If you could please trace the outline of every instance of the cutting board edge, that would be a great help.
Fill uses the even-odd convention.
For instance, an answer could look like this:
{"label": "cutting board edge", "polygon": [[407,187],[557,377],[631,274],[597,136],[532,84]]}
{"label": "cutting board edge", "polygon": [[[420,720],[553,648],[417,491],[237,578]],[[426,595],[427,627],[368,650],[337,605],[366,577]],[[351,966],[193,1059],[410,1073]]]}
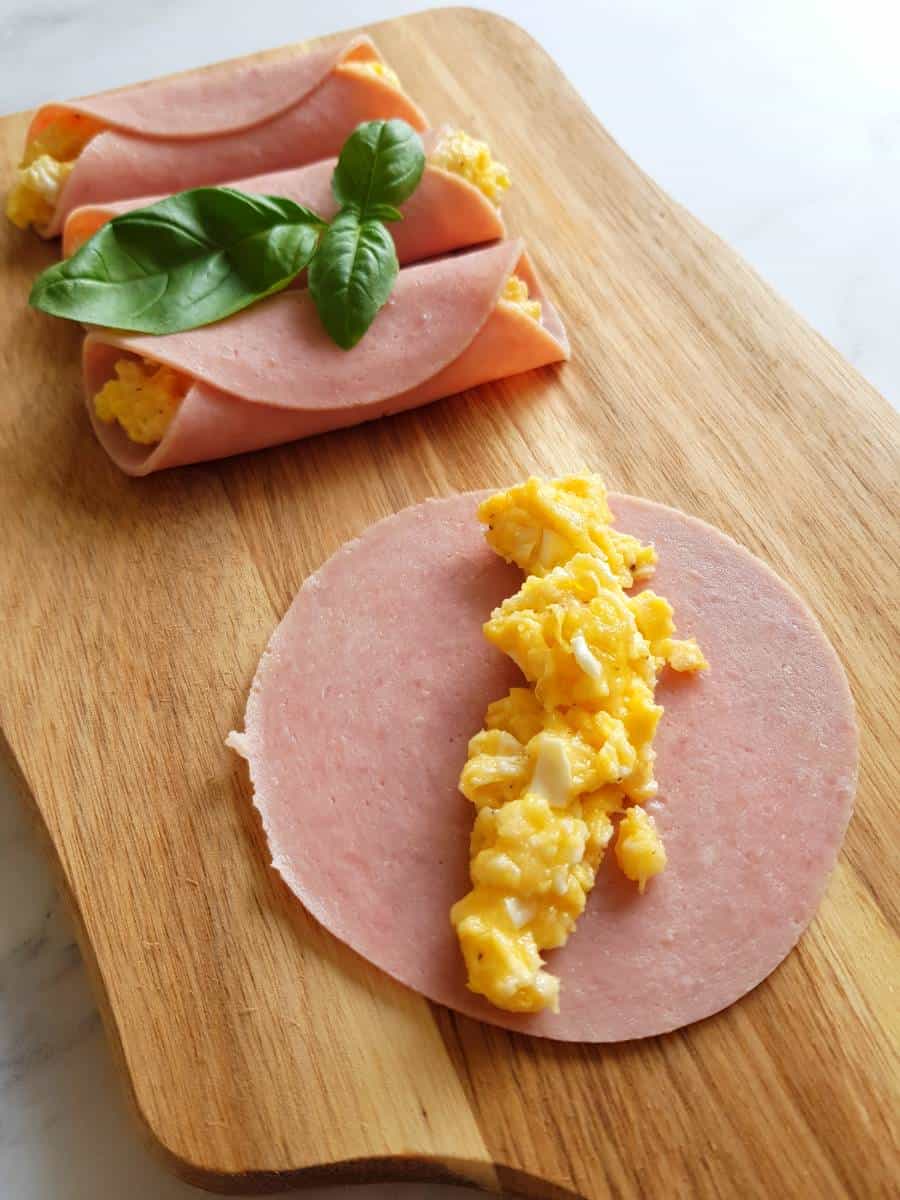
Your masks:
{"label": "cutting board edge", "polygon": [[[450,1151],[430,1154],[416,1151],[333,1160],[330,1164],[300,1165],[279,1170],[251,1166],[235,1170],[194,1159],[171,1144],[165,1130],[158,1128],[142,1104],[128,1063],[114,1008],[73,886],[30,783],[5,734],[0,727],[0,761],[28,816],[71,923],[114,1063],[122,1094],[143,1145],[158,1162],[182,1181],[207,1192],[233,1195],[277,1193],[314,1186],[420,1182],[475,1187],[494,1194],[500,1190],[498,1176],[502,1173],[506,1192],[520,1187],[519,1195],[539,1195],[545,1200],[581,1200],[580,1195],[560,1187],[549,1180],[523,1172],[511,1164],[502,1164],[492,1159],[461,1158]],[[541,1187],[540,1193],[531,1191],[531,1184]],[[435,1007],[428,1001],[429,1013]]]}

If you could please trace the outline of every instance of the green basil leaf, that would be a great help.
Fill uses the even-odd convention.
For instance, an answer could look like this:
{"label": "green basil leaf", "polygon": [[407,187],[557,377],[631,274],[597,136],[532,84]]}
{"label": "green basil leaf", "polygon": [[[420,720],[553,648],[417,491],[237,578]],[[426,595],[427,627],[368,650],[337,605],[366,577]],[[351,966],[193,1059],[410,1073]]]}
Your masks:
{"label": "green basil leaf", "polygon": [[366,220],[377,220],[382,222],[403,220],[403,214],[397,209],[391,205],[380,203],[368,206]]}
{"label": "green basil leaf", "polygon": [[[407,122],[399,119],[369,121],[359,125],[343,146],[332,178],[332,189],[339,206],[356,208],[362,223],[371,219],[397,219],[396,210],[417,187],[425,167],[425,155],[421,137]],[[381,216],[389,210],[391,215]]]}
{"label": "green basil leaf", "polygon": [[384,225],[377,221],[361,220],[356,208],[346,208],[340,212],[323,238],[310,266],[308,286],[326,331],[340,347],[348,351],[360,340],[389,296],[399,269],[394,242]]}
{"label": "green basil leaf", "polygon": [[33,287],[28,303],[48,313],[86,323],[151,334],[176,333],[220,320],[287,286],[310,261],[327,224],[313,212],[284,198],[248,195],[231,188],[198,188],[175,195],[148,207],[119,216],[100,229],[75,255],[40,274]]}

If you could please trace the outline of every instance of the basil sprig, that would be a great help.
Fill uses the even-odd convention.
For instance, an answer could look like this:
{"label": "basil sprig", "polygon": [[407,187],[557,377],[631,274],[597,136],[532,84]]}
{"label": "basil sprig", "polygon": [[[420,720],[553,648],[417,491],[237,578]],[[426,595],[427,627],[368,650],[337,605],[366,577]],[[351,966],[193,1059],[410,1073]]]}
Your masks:
{"label": "basil sprig", "polygon": [[413,193],[424,171],[425,155],[419,135],[401,119],[360,124],[344,145],[331,184],[340,209],[332,223],[287,198],[250,195],[228,187],[196,188],[110,220],[71,257],[40,274],[32,289],[29,304],[51,314],[89,324],[149,334],[176,333],[221,320],[288,286],[305,267],[309,267],[310,291],[328,334],[345,350],[357,344],[390,294],[398,271],[396,250],[384,222],[402,218],[398,208]]}
{"label": "basil sprig", "polygon": [[332,178],[332,192],[341,207],[310,264],[309,287],[323,324],[334,341],[344,349],[350,349],[359,341],[390,294],[399,269],[394,243],[383,222],[402,219],[397,207],[408,199],[421,179],[426,161],[420,137],[409,125],[400,120],[370,122],[359,126],[342,150]]}

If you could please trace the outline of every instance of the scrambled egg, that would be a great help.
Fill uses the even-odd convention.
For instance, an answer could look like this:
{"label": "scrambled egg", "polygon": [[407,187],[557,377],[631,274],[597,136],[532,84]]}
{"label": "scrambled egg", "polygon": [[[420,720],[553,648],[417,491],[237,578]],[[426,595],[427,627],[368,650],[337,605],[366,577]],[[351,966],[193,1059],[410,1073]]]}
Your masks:
{"label": "scrambled egg", "polygon": [[700,671],[708,666],[696,641],[676,639],[671,605],[650,590],[630,597],[625,590],[649,576],[657,559],[653,548],[611,528],[605,488],[597,475],[546,481],[535,479],[487,499],[478,510],[491,548],[529,573],[520,590],[494,611],[484,628],[485,636],[514,660],[531,686],[515,688],[488,708],[484,728],[471,739],[459,788],[478,810],[470,846],[472,890],[450,910],[468,972],[468,987],[504,1009],[526,1012],[558,1008],[559,980],[545,970],[541,952],[564,945],[583,910],[601,860],[615,833],[612,817],[621,814],[614,852],[623,872],[643,892],[649,879],[665,868],[666,854],[652,817],[638,806],[655,795],[653,738],[663,711],[654,698],[657,676],[666,665],[681,671]]}
{"label": "scrambled egg", "polygon": [[664,869],[667,861],[666,853],[657,831],[653,817],[638,805],[628,808],[619,824],[615,853],[618,864],[627,878],[638,883],[638,890],[643,895],[648,879]]}
{"label": "scrambled egg", "polygon": [[494,161],[489,147],[485,142],[475,139],[463,131],[456,129],[444,134],[429,156],[431,164],[460,175],[471,183],[496,205],[500,204],[503,194],[510,186],[510,177],[507,168],[502,164]]}
{"label": "scrambled egg", "polygon": [[554,481],[545,481],[532,477],[522,485],[491,497],[481,506],[479,517],[487,526],[486,539],[495,552],[530,575],[541,575],[566,562],[579,551],[602,557],[624,589],[652,576],[657,558],[653,547],[611,527],[612,515],[608,507],[604,483],[595,475],[569,477]]}
{"label": "scrambled egg", "polygon": [[537,322],[541,321],[542,309],[540,301],[530,298],[528,284],[517,275],[513,274],[506,281],[501,296],[500,303],[505,304],[521,311],[524,315]]}
{"label": "scrambled egg", "polygon": [[89,140],[103,129],[103,125],[91,118],[67,112],[45,126],[27,146],[7,199],[6,215],[16,226],[23,229],[33,224],[38,230],[47,225],[52,217],[63,186],[74,168],[75,161]]}
{"label": "scrambled egg", "polygon": [[6,211],[8,219],[19,228],[26,229],[30,224],[40,228],[49,224],[56,206],[63,185],[74,167],[74,162],[61,162],[48,155],[41,155],[30,164],[17,169],[14,184],[8,196]]}
{"label": "scrambled egg", "polygon": [[93,402],[97,417],[108,424],[117,420],[129,439],[140,444],[153,444],[161,440],[190,385],[190,379],[166,366],[161,366],[145,360],[122,359],[115,363],[116,378],[109,380],[95,396]]}

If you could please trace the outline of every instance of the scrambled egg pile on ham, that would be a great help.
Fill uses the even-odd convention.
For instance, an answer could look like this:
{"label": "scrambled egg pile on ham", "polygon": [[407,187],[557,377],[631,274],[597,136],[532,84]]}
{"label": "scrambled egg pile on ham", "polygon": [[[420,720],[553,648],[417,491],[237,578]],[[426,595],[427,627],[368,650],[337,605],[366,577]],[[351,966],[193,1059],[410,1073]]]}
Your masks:
{"label": "scrambled egg pile on ham", "polygon": [[63,186],[74,168],[75,161],[86,145],[104,126],[89,117],[73,113],[64,113],[46,125],[27,146],[24,158],[16,172],[13,184],[7,198],[6,216],[18,227],[23,229],[33,224],[39,230],[50,222]]}
{"label": "scrambled egg pile on ham", "polygon": [[460,175],[476,187],[494,204],[499,205],[504,192],[510,187],[510,177],[507,168],[502,164],[494,161],[489,146],[484,142],[476,139],[458,128],[445,132],[429,156],[429,162],[440,168]]}
{"label": "scrambled egg pile on ham", "polygon": [[558,1008],[559,980],[543,968],[542,951],[564,945],[582,912],[600,862],[614,835],[613,814],[622,814],[615,842],[616,862],[640,890],[666,866],[666,854],[652,816],[639,806],[655,795],[653,736],[663,711],[654,698],[657,677],[666,664],[680,671],[699,671],[708,666],[696,641],[676,639],[671,605],[649,589],[630,597],[626,590],[651,576],[656,559],[654,548],[612,528],[604,484],[597,476],[578,476],[549,481],[535,479],[485,500],[478,512],[493,550],[528,573],[520,590],[496,609],[484,628],[485,636],[514,660],[531,686],[517,688],[489,706],[484,728],[471,739],[459,787],[477,810],[470,848],[472,890],[450,911],[468,971],[468,986],[504,1010],[526,1012]]}
{"label": "scrambled egg pile on ham", "polygon": [[190,384],[189,378],[166,366],[161,366],[145,360],[121,359],[115,363],[116,378],[110,379],[94,397],[94,406],[97,417],[107,423],[118,422],[130,440],[142,444],[153,444],[161,440]]}

